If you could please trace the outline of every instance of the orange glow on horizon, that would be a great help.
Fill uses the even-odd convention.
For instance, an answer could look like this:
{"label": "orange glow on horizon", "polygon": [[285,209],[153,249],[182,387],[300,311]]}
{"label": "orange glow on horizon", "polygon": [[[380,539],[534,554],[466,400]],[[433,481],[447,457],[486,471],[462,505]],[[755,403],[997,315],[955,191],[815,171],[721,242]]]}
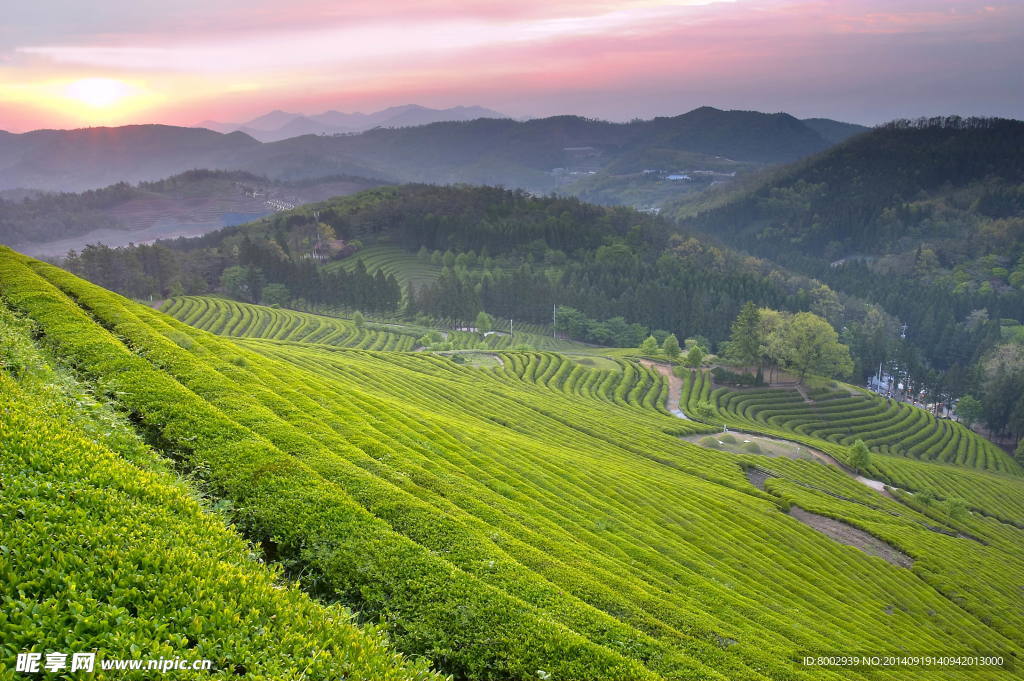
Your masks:
{"label": "orange glow on horizon", "polygon": [[1024,96],[1003,86],[1024,68],[1024,4],[1016,0],[950,0],[942,3],[902,0],[571,0],[494,3],[487,0],[443,0],[427,5],[407,0],[337,2],[333,0],[217,0],[202,8],[176,2],[103,17],[96,25],[86,3],[56,0],[66,12],[54,15],[52,33],[28,21],[19,33],[16,12],[7,33],[15,37],[0,45],[0,130],[23,131],[44,127],[162,123],[192,126],[208,120],[240,124],[276,108],[309,115],[330,110],[367,112],[412,103],[438,108],[476,104],[516,117],[577,114],[615,120],[677,114],[702,105],[773,111],[870,123],[937,112],[1020,117]]}

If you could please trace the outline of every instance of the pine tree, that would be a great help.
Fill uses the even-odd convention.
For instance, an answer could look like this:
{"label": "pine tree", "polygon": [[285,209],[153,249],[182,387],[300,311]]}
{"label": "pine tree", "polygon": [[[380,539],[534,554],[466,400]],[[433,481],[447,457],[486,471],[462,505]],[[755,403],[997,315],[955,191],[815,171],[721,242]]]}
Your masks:
{"label": "pine tree", "polygon": [[410,280],[406,286],[402,303],[402,311],[405,316],[413,316],[417,313],[416,292],[414,285]]}
{"label": "pine tree", "polygon": [[745,365],[752,365],[759,362],[762,342],[761,333],[760,316],[756,305],[748,300],[731,326],[731,334],[727,354],[730,358]]}

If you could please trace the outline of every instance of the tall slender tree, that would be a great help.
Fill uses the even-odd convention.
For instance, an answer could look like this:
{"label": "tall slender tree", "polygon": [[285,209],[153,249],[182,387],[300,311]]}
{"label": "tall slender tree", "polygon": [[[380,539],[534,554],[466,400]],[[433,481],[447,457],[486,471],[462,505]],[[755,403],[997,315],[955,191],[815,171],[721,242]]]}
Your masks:
{"label": "tall slender tree", "polygon": [[731,335],[728,344],[727,356],[745,365],[760,365],[762,338],[759,312],[757,306],[749,300],[742,308],[731,327]]}

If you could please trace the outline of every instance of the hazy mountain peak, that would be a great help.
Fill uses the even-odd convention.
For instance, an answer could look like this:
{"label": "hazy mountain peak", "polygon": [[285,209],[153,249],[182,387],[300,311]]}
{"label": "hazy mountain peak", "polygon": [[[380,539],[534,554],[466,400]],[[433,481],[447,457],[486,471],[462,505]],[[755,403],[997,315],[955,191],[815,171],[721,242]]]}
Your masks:
{"label": "hazy mountain peak", "polygon": [[253,119],[242,125],[246,127],[269,131],[277,129],[285,125],[298,118],[303,118],[302,114],[288,112],[281,110],[276,110]]}

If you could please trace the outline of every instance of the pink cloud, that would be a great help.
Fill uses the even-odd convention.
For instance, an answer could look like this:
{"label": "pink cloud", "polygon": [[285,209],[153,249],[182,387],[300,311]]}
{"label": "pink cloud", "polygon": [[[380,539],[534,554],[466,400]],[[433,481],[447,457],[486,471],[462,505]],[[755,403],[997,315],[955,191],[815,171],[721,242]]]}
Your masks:
{"label": "pink cloud", "polygon": [[[165,29],[151,22],[139,29],[82,36],[78,39],[25,45],[0,67],[0,80],[58,74],[137,76],[166,96],[160,107],[148,112],[152,119],[188,123],[205,118],[244,118],[278,107],[312,113],[328,108],[369,108],[413,101],[435,106],[471,103],[499,106],[514,114],[547,113],[578,103],[579,113],[615,117],[674,113],[704,103],[774,110],[807,107],[818,98],[824,112],[841,102],[860,115],[915,115],[906,94],[917,88],[922,106],[941,104],[948,111],[976,111],[978,92],[968,99],[950,85],[968,80],[971,89],[991,80],[991,73],[1023,67],[1024,56],[1014,47],[1024,36],[1024,7],[1019,3],[907,0],[745,0],[707,4],[646,1],[608,2],[583,1],[502,3],[475,1],[344,3],[310,0],[272,4],[264,0],[225,9],[205,10],[191,0],[188,12],[171,8]],[[1020,93],[992,90],[1000,114],[1023,107]]]}

